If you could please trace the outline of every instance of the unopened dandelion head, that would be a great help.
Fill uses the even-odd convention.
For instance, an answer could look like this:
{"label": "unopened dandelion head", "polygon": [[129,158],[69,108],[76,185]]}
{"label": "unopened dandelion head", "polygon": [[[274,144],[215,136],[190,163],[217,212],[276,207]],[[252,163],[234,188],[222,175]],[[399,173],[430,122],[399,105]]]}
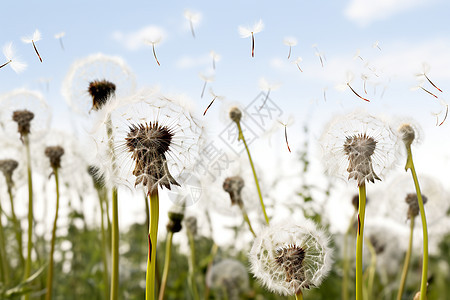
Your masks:
{"label": "unopened dandelion head", "polygon": [[238,204],[236,205],[242,206],[243,202],[241,192],[244,185],[245,184],[243,178],[239,176],[231,176],[233,177],[228,177],[224,180],[223,185],[223,189],[228,193],[229,193],[232,204],[233,205]]}
{"label": "unopened dandelion head", "polygon": [[[405,199],[405,201],[408,205],[408,210],[407,215],[408,219],[412,219],[418,216],[420,209],[419,211],[419,206],[417,194],[413,193],[408,193]],[[422,198],[423,204],[426,204],[428,202],[428,198],[424,195],[422,193]]]}
{"label": "unopened dandelion head", "polygon": [[18,162],[16,160],[12,159],[4,159],[0,160],[0,170],[3,174],[5,177],[7,183],[13,182],[12,181],[12,177],[13,173],[18,166]]}
{"label": "unopened dandelion head", "polygon": [[237,123],[239,123],[242,117],[242,113],[240,109],[237,107],[232,107],[229,112],[229,116],[231,120]]}
{"label": "unopened dandelion head", "polygon": [[406,148],[410,147],[413,144],[419,144],[422,142],[423,136],[423,131],[420,125],[414,120],[403,120],[398,126],[397,133],[398,131],[399,136]]}
{"label": "unopened dandelion head", "polygon": [[396,164],[399,151],[399,144],[395,133],[387,123],[380,119],[370,115],[362,111],[356,111],[347,115],[337,117],[328,124],[321,138],[321,144],[323,148],[323,159],[328,173],[340,177],[356,180],[358,185],[362,185],[366,181],[374,182],[376,180],[381,180],[382,176]]}
{"label": "unopened dandelion head", "polygon": [[184,210],[185,210],[184,206],[180,206],[176,205],[169,210],[168,214],[169,220],[166,226],[167,231],[170,232],[175,233],[181,231],[182,227],[182,222],[184,218]]}
{"label": "unopened dandelion head", "polygon": [[18,132],[20,133],[21,137],[28,135],[30,133],[31,123],[31,122],[34,118],[34,113],[25,109],[26,110],[17,110],[13,112],[12,119],[17,123],[18,127]]}
{"label": "unopened dandelion head", "polygon": [[270,290],[283,295],[292,295],[297,294],[300,290],[318,287],[331,269],[332,259],[332,251],[328,245],[328,237],[324,231],[317,228],[316,224],[308,219],[300,223],[288,222],[284,224],[272,225],[266,228],[256,237],[249,256],[252,273],[258,278],[260,282]]}
{"label": "unopened dandelion head", "polygon": [[64,155],[64,151],[63,147],[59,146],[49,146],[45,148],[45,156],[49,157],[50,165],[53,169],[57,169],[61,168],[61,157]]}
{"label": "unopened dandelion head", "polygon": [[92,110],[98,110],[102,108],[112,96],[114,96],[116,88],[115,84],[106,80],[95,80],[89,83],[88,91],[92,98]]}

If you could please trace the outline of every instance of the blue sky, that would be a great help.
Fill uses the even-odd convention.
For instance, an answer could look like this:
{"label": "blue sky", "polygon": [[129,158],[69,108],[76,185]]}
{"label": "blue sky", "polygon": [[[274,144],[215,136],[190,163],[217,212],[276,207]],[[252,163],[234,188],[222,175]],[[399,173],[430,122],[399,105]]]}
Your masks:
{"label": "blue sky", "polygon": [[[443,110],[447,102],[450,85],[450,42],[448,14],[450,2],[442,0],[386,0],[380,1],[352,0],[348,1],[64,1],[9,1],[3,4],[1,23],[0,47],[12,41],[20,58],[29,65],[24,72],[17,74],[9,67],[0,69],[0,93],[6,93],[12,89],[24,87],[42,92],[53,112],[53,127],[71,129],[68,118],[74,118],[61,94],[61,84],[72,63],[77,59],[99,52],[122,57],[135,73],[139,87],[159,85],[163,92],[182,94],[193,102],[198,113],[203,111],[212,98],[208,91],[211,86],[217,95],[224,96],[223,103],[240,103],[244,108],[262,91],[259,83],[262,77],[271,84],[280,86],[269,93],[272,100],[281,110],[279,120],[286,122],[290,117],[296,121],[289,129],[291,149],[299,149],[303,139],[299,133],[304,122],[309,121],[312,140],[319,136],[324,124],[335,114],[362,107],[372,112],[417,119],[424,130],[426,142],[417,154],[424,170],[430,173],[443,174],[442,162],[448,166],[450,142],[441,139],[449,134],[449,120],[440,127],[435,126],[436,120],[432,113],[441,112],[439,120],[443,119]],[[225,106],[218,101],[204,118],[214,137],[227,125],[220,121]],[[264,23],[264,29],[255,35],[255,57],[251,58],[251,38],[240,38],[238,26],[251,26],[259,20]],[[44,60],[40,63],[31,45],[22,43],[21,37],[30,35],[38,28],[44,37],[36,45]],[[273,151],[287,157],[281,126],[270,141],[275,144]],[[156,31],[163,37],[155,49],[161,66],[156,64],[151,47],[142,41]],[[371,99],[370,103],[361,100],[347,88],[340,90],[335,86],[345,84],[348,72],[353,73],[352,87],[362,96]],[[194,25],[195,39],[191,34],[188,21],[184,15],[186,8],[201,15],[200,21]],[[438,91],[422,78],[414,75],[423,71],[423,62],[429,66],[428,76],[443,92]],[[209,83],[204,98],[200,97],[203,84],[199,74],[214,74],[214,81]],[[298,43],[292,49],[291,59],[287,59],[289,47],[282,42],[287,37],[294,37]],[[419,84],[423,79],[423,87],[439,96],[436,100],[424,91],[410,89]],[[211,49],[222,57],[212,71]],[[63,37],[64,51],[54,35],[62,31],[67,34]],[[292,61],[301,56],[301,73]],[[255,143],[256,150],[264,148],[268,140]],[[365,94],[363,90],[362,74],[368,75]],[[256,158],[264,159],[265,154],[261,151],[255,154]],[[317,50],[325,61],[322,68]],[[428,161],[430,154],[435,159]]]}

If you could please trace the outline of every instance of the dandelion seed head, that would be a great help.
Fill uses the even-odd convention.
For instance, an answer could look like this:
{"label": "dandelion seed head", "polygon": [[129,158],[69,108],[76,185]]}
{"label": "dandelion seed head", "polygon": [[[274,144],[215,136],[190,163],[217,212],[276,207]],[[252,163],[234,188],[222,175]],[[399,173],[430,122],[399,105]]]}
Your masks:
{"label": "dandelion seed head", "polygon": [[224,180],[223,185],[223,190],[230,194],[231,204],[232,205],[238,204],[237,205],[242,207],[243,203],[241,192],[245,184],[243,178],[239,176],[231,176],[233,177],[228,177]]}
{"label": "dandelion seed head", "polygon": [[0,170],[3,174],[5,177],[7,183],[11,183],[12,181],[12,177],[13,173],[19,165],[17,161],[13,159],[3,159],[1,160],[0,161]]}
{"label": "dandelion seed head", "polygon": [[[408,210],[407,215],[408,219],[411,219],[419,215],[419,206],[417,194],[413,193],[408,193],[405,199],[405,201],[408,205]],[[426,204],[428,200],[428,198],[424,195],[422,193],[422,198],[423,204]]]}
{"label": "dandelion seed head", "polygon": [[332,251],[328,244],[329,238],[323,230],[317,228],[316,224],[310,220],[306,220],[300,223],[288,222],[284,224],[271,225],[263,230],[256,238],[249,255],[249,259],[251,264],[251,271],[260,282],[271,291],[284,295],[294,295],[302,289],[307,289],[319,286],[330,270],[332,262]]}
{"label": "dandelion seed head", "polygon": [[99,110],[107,103],[110,98],[114,96],[116,88],[115,84],[106,80],[95,80],[89,83],[88,91],[92,98],[92,110]]}
{"label": "dandelion seed head", "polygon": [[60,146],[49,146],[45,148],[45,156],[49,157],[50,165],[53,169],[57,169],[61,168],[61,158],[64,154],[64,148]]}
{"label": "dandelion seed head", "polygon": [[410,119],[406,119],[401,121],[399,123],[397,131],[401,140],[402,140],[404,145],[408,148],[409,147],[413,144],[420,144],[423,140],[423,131],[421,127],[415,120]]}
{"label": "dandelion seed head", "polygon": [[356,180],[358,185],[362,184],[366,181],[374,182],[376,180],[381,180],[385,174],[395,166],[397,161],[399,150],[399,144],[395,133],[385,121],[379,118],[370,115],[362,111],[358,110],[349,114],[335,117],[332,121],[328,123],[320,139],[321,144],[323,151],[323,160],[328,173],[337,177]]}
{"label": "dandelion seed head", "polygon": [[241,110],[237,107],[232,107],[229,111],[229,116],[231,120],[237,123],[240,122],[241,118],[242,118],[242,114]]}
{"label": "dandelion seed head", "polygon": [[31,121],[32,121],[34,117],[34,113],[31,112],[27,110],[16,110],[18,111],[14,111],[12,116],[12,120],[17,123],[18,127],[18,131],[22,137],[29,134],[30,133]]}
{"label": "dandelion seed head", "polygon": [[237,300],[242,299],[243,294],[249,290],[249,282],[247,269],[242,263],[234,259],[224,259],[219,262],[213,264],[206,276],[206,285],[216,292],[214,293],[222,299]]}

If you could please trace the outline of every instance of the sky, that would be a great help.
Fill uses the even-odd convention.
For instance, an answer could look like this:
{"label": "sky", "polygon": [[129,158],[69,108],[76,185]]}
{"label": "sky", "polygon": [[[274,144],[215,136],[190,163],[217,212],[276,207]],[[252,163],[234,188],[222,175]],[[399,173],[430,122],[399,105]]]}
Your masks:
{"label": "sky", "polygon": [[[271,173],[281,159],[287,171],[295,156],[287,151],[282,123],[288,123],[289,145],[293,152],[299,150],[305,139],[310,139],[315,173],[321,174],[318,140],[326,123],[335,115],[361,108],[371,113],[392,118],[412,118],[423,128],[423,141],[416,153],[418,168],[429,174],[444,177],[449,166],[449,125],[450,119],[438,126],[444,119],[450,84],[450,40],[448,15],[450,2],[441,0],[259,1],[80,1],[10,1],[3,3],[4,14],[0,20],[0,47],[12,41],[18,57],[29,66],[17,75],[8,65],[0,70],[0,95],[21,87],[41,92],[52,111],[51,127],[83,134],[80,116],[72,112],[61,92],[63,80],[75,61],[97,53],[121,57],[135,74],[138,88],[158,86],[163,93],[181,95],[190,102],[200,116],[213,98],[210,88],[218,97],[203,119],[215,146],[234,152],[233,147],[223,139],[223,133],[230,124],[226,117],[228,108],[232,103],[248,109],[266,100],[275,109],[265,122],[257,124],[257,116],[248,118],[247,127],[253,133],[255,161],[266,162],[261,167]],[[239,26],[251,29],[259,20],[265,26],[255,35],[254,57],[251,56],[251,37],[240,37]],[[35,44],[44,62],[39,60],[31,44],[24,44],[20,38],[32,35],[37,28],[43,37]],[[186,11],[195,16],[192,33]],[[153,56],[152,47],[145,40],[155,41],[155,52],[160,66]],[[288,60],[289,47],[285,40],[296,41]],[[431,85],[424,76],[415,76],[424,72],[442,92]],[[211,50],[219,55],[213,68]],[[63,32],[62,46],[54,35]],[[309,125],[309,135],[305,138],[302,127]],[[201,98],[205,77],[209,80]],[[418,85],[439,97],[433,97]]]}

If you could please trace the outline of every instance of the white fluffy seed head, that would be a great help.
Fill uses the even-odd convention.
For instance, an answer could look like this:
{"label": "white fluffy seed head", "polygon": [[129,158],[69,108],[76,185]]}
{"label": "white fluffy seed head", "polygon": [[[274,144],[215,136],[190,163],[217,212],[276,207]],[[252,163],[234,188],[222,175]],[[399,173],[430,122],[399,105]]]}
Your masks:
{"label": "white fluffy seed head", "polygon": [[249,259],[251,264],[251,271],[258,280],[268,289],[274,292],[284,295],[294,295],[302,289],[307,289],[319,286],[330,270],[332,263],[332,250],[329,246],[329,236],[311,220],[305,220],[301,222],[289,222],[282,224],[272,224],[264,229],[256,238],[249,255]]}
{"label": "white fluffy seed head", "polygon": [[234,259],[224,259],[217,263],[213,264],[211,270],[207,273],[206,282],[207,286],[216,293],[216,295],[220,297],[220,299],[239,300],[245,292],[249,290],[249,281],[247,269],[242,263]]}
{"label": "white fluffy seed head", "polygon": [[368,114],[363,111],[358,110],[349,114],[335,117],[326,127],[320,139],[320,143],[323,150],[323,159],[327,172],[340,178],[355,179],[359,185],[366,181],[374,182],[375,180],[382,179],[386,174],[390,170],[396,165],[400,147],[398,140],[397,135],[385,121],[381,119]]}

